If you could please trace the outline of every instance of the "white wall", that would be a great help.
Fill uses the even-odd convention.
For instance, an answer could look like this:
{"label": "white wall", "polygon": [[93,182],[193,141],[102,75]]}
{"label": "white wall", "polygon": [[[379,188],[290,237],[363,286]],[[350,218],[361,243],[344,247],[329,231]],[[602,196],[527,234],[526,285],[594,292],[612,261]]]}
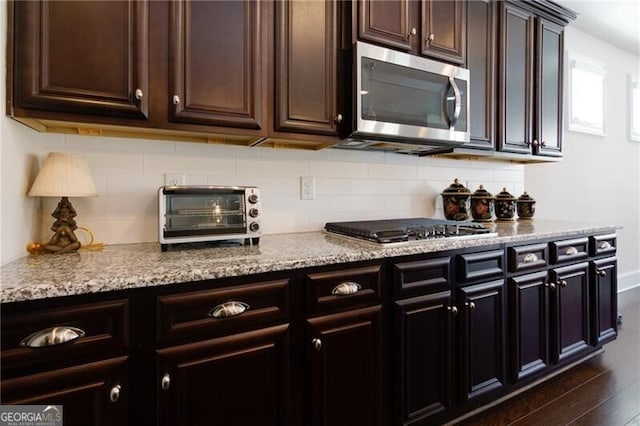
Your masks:
{"label": "white wall", "polygon": [[[618,231],[619,289],[625,289],[640,284],[640,143],[627,140],[627,73],[640,74],[640,58],[599,40],[572,27],[568,27],[565,34],[565,48],[584,56],[593,58],[607,65],[606,90],[606,136],[597,136],[565,130],[564,135],[564,161],[559,164],[530,165],[525,168],[525,183],[528,189],[538,201],[537,217],[577,219],[598,223],[610,223],[624,226]],[[565,84],[565,107],[567,104],[568,84]],[[568,116],[565,108],[565,125]]]}

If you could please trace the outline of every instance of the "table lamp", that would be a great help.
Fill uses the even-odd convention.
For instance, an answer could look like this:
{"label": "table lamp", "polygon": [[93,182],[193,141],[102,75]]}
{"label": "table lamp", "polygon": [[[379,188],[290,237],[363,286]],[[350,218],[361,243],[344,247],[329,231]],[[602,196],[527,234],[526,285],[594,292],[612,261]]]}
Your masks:
{"label": "table lamp", "polygon": [[62,197],[52,215],[56,219],[51,228],[54,234],[48,242],[41,247],[50,252],[57,253],[75,252],[80,248],[81,244],[74,232],[77,228],[74,218],[77,214],[67,197],[83,197],[96,196],[97,192],[86,158],[78,154],[52,152],[48,154],[28,194],[29,196],[52,197]]}

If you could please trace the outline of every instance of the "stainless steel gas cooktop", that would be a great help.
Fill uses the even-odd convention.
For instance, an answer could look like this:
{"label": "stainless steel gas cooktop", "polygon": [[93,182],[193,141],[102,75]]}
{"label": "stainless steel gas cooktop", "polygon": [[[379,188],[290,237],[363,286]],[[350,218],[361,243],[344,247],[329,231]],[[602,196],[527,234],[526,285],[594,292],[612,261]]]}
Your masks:
{"label": "stainless steel gas cooktop", "polygon": [[478,223],[470,222],[461,222],[427,218],[410,218],[406,219],[393,219],[343,222],[329,222],[325,224],[325,231],[330,233],[384,245],[415,242],[426,240],[443,239],[463,239],[496,237],[498,234]]}

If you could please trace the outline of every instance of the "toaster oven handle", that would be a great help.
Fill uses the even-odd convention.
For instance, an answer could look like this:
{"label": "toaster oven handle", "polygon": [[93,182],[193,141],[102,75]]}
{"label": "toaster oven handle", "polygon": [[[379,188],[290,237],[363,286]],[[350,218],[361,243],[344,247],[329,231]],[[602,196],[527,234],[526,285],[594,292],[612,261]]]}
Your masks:
{"label": "toaster oven handle", "polygon": [[455,100],[454,114],[453,117],[449,117],[450,119],[450,130],[454,130],[454,128],[460,116],[462,105],[460,90],[456,83],[454,78],[450,76],[449,79],[449,83],[453,89]]}

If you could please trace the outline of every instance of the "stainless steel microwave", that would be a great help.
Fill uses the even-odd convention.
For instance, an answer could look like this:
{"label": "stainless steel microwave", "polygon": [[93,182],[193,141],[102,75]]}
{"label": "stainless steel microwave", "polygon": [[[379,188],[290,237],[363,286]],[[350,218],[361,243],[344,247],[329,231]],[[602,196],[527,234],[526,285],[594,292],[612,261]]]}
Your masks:
{"label": "stainless steel microwave", "polygon": [[419,151],[443,151],[469,141],[469,70],[452,65],[357,41],[354,46],[352,66],[353,86],[352,105],[349,109],[352,115],[347,121],[347,133],[341,147],[348,148],[362,148],[395,145],[373,142],[382,141],[412,144]]}
{"label": "stainless steel microwave", "polygon": [[227,240],[239,240],[244,244],[258,244],[261,233],[260,220],[262,214],[260,192],[257,187],[223,186],[164,186],[159,188],[158,196],[159,200],[159,241],[161,245],[162,251],[166,251],[170,244],[204,242]]}

